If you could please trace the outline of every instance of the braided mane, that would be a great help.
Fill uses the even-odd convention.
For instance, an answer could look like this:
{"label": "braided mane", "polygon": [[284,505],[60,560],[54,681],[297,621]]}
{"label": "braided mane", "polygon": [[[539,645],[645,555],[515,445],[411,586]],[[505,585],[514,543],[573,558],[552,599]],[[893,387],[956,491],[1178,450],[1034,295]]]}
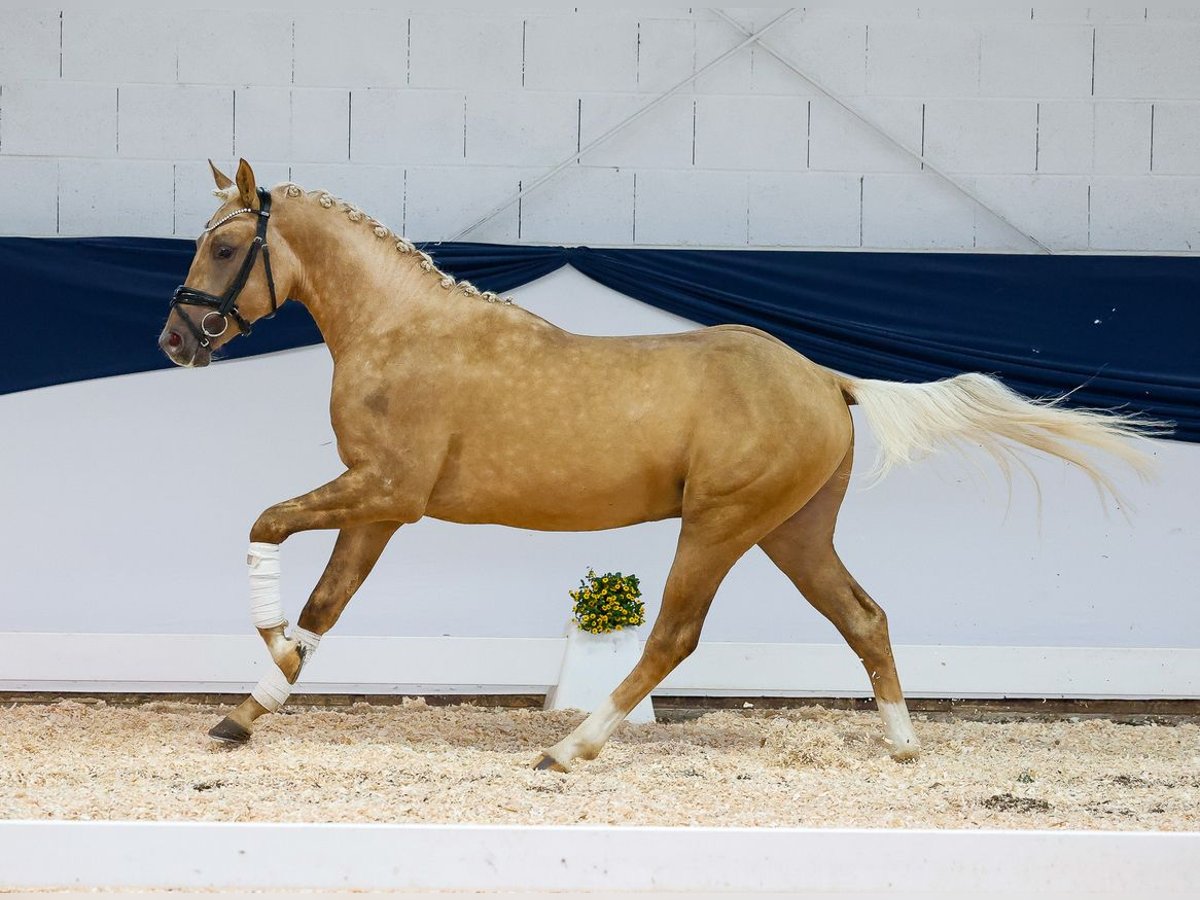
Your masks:
{"label": "braided mane", "polygon": [[[334,209],[345,214],[351,223],[366,222],[375,238],[382,241],[392,241],[397,252],[404,254],[414,254],[417,258],[418,267],[432,278],[436,278],[441,288],[484,300],[491,303],[513,304],[513,300],[490,291],[483,291],[468,281],[457,279],[438,268],[432,257],[404,236],[394,232],[381,222],[369,216],[356,206],[323,190],[306,191],[298,185],[289,182],[276,186],[283,189],[286,198],[314,198],[321,207],[328,210]],[[228,201],[227,193],[232,191],[236,194],[237,188],[233,186],[213,192]]]}

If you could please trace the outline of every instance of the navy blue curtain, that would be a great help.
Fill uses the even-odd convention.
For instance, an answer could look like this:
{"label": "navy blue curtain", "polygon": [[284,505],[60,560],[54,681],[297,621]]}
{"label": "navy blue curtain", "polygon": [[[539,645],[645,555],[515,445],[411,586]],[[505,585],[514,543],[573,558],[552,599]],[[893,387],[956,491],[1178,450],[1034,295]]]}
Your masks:
{"label": "navy blue curtain", "polygon": [[[1179,439],[1200,442],[1200,259],[1169,257],[601,249],[442,243],[425,246],[444,270],[497,293],[511,290],[567,264],[615,291],[704,324],[741,323],[768,330],[817,362],[859,377],[925,382],[965,371],[990,371],[1032,397],[1075,390],[1072,403],[1141,411],[1177,422]],[[62,239],[0,238],[0,303],[6,327],[0,331],[0,393],[169,365],[154,346],[172,289],[182,282],[195,248],[190,241],[128,238]],[[319,343],[320,336],[302,307],[289,303],[248,339],[232,341],[223,355],[236,357]]]}

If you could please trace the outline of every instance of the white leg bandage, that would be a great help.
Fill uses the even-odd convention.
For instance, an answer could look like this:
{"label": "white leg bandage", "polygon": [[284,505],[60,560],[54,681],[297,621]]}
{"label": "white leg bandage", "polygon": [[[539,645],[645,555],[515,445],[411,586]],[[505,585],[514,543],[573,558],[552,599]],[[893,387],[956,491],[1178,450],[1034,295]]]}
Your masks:
{"label": "white leg bandage", "polygon": [[300,644],[302,657],[305,662],[315,653],[321,639],[320,635],[297,626],[291,636],[295,640]]}
{"label": "white leg bandage", "polygon": [[252,541],[249,547],[247,561],[249,572],[251,618],[256,628],[262,629],[274,627],[285,623],[281,600],[279,544]]}
{"label": "white leg bandage", "polygon": [[268,672],[253,689],[251,696],[269,712],[276,712],[287,700],[290,695],[292,688],[279,668],[272,664]]}
{"label": "white leg bandage", "polygon": [[[274,713],[288,700],[293,687],[277,666],[272,666],[252,691],[251,696],[269,712]],[[314,654],[319,644],[321,636],[305,629],[297,627],[289,638],[299,643],[302,668]]]}

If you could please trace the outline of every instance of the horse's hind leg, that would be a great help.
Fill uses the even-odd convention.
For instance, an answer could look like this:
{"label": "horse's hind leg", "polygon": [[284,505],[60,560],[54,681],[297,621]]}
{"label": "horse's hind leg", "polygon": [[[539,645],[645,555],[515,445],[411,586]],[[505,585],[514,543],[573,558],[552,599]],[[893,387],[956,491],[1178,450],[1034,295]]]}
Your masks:
{"label": "horse's hind leg", "polygon": [[567,737],[545,752],[535,767],[541,769],[553,768],[565,772],[575,758],[591,759],[596,757],[611,734],[637,704],[696,648],[704,619],[719,585],[731,567],[755,541],[742,536],[714,539],[707,528],[685,519],[671,570],[667,580],[661,608],[638,663],[605,702]]}
{"label": "horse's hind leg", "polygon": [[788,576],[809,602],[835,626],[862,662],[868,674],[894,758],[901,760],[915,758],[920,748],[912,727],[895,666],[885,613],[847,571],[833,547],[833,533],[838,511],[849,479],[852,450],[830,480],[804,507],[759,543],[772,561]]}
{"label": "horse's hind leg", "polygon": [[265,713],[277,710],[287,698],[307,658],[315,651],[317,642],[332,626],[373,567],[388,542],[399,526],[392,521],[343,528],[340,532],[329,562],[300,615],[297,632],[290,638],[285,635],[286,621],[261,630],[277,669],[265,677],[246,700],[208,732],[212,738],[231,743],[242,743],[250,739],[252,723]]}

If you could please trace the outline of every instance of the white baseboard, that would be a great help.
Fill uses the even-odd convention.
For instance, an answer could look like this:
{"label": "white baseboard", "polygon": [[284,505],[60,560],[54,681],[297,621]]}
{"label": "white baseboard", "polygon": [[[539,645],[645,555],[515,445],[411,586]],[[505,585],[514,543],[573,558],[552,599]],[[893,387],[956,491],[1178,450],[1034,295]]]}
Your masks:
{"label": "white baseboard", "polygon": [[696,897],[698,892],[768,893],[777,897],[1025,897],[1193,898],[1200,871],[1200,834],[1040,831],[589,827],[167,822],[104,822],[0,821],[0,846],[6,854],[5,884],[18,888],[87,887],[302,890],[315,889],[493,891],[639,891]]}
{"label": "white baseboard", "polygon": [[[996,647],[901,645],[894,648],[906,693],[912,697],[995,698],[1200,699],[1200,648]],[[271,662],[257,635],[56,634],[0,632],[0,691],[191,692],[242,692],[252,687]],[[565,638],[364,637],[332,635],[324,640],[297,691],[315,693],[410,694],[437,693],[491,694],[544,692],[557,679]],[[835,644],[702,643],[697,652],[663,682],[656,694],[682,696],[869,696],[867,677],[849,648]]]}

